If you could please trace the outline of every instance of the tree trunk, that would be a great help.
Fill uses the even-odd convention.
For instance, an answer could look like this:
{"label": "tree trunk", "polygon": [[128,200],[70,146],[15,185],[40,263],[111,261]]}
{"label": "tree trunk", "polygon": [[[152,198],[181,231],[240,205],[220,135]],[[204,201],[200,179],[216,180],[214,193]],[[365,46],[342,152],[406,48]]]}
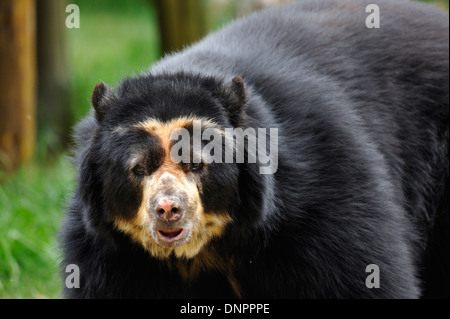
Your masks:
{"label": "tree trunk", "polygon": [[198,40],[205,35],[206,31],[203,1],[199,0],[155,0],[158,13],[159,23],[163,54],[180,50],[185,46]]}
{"label": "tree trunk", "polygon": [[66,16],[65,9],[68,2],[64,0],[39,0],[39,4],[37,8],[37,24],[38,90],[38,133],[44,141],[47,150],[57,151],[66,145],[70,128],[69,87],[69,83],[67,67],[65,33],[66,32],[65,21]]}
{"label": "tree trunk", "polygon": [[35,21],[35,0],[1,0],[0,5],[0,168],[10,171],[33,155],[35,146],[35,118],[36,88],[35,35],[36,30]]}

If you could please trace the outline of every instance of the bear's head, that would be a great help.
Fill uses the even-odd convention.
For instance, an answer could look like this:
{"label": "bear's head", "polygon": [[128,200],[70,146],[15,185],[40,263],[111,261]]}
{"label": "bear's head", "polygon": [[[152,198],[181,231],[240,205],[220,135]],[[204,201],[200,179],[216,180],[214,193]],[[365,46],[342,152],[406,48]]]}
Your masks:
{"label": "bear's head", "polygon": [[[85,218],[89,224],[113,229],[128,236],[156,258],[165,259],[174,254],[177,258],[193,258],[211,241],[222,236],[230,225],[235,222],[237,207],[242,207],[239,189],[243,175],[249,174],[249,168],[244,169],[236,162],[235,143],[227,144],[226,128],[245,127],[246,92],[242,78],[238,76],[228,80],[176,74],[163,76],[143,76],[127,79],[114,91],[102,82],[96,86],[92,95],[96,128],[81,158],[79,188],[85,203],[89,203],[90,207]],[[248,178],[244,183],[252,183],[252,179]],[[231,157],[226,153],[231,150]]]}

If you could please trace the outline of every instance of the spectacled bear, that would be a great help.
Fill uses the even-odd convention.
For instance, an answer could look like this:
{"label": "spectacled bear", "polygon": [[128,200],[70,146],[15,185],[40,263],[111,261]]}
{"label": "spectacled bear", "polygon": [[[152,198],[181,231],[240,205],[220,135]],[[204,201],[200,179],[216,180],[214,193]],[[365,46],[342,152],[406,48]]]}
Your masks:
{"label": "spectacled bear", "polygon": [[[61,232],[64,255],[63,268],[72,263],[79,267],[80,288],[64,287],[64,296],[72,298],[391,298],[448,297],[449,243],[448,191],[449,89],[449,22],[447,13],[420,3],[379,0],[380,28],[368,28],[364,0],[338,1],[302,1],[264,10],[237,20],[182,51],[166,56],[144,73],[127,78],[115,88],[99,83],[92,93],[93,111],[76,128],[77,149],[73,158],[78,172],[77,187],[69,203]],[[264,164],[260,157],[250,160],[251,143],[256,136],[244,135],[244,161],[237,161],[237,151],[230,161],[194,161],[194,132],[210,129],[227,140],[226,129],[239,129],[268,130],[257,137],[260,150],[270,140],[269,129],[276,129],[276,153],[267,148],[264,153],[274,163],[273,172],[260,172]],[[172,133],[188,132],[190,161],[173,161],[173,148],[182,135]],[[201,148],[216,134],[200,140]]]}

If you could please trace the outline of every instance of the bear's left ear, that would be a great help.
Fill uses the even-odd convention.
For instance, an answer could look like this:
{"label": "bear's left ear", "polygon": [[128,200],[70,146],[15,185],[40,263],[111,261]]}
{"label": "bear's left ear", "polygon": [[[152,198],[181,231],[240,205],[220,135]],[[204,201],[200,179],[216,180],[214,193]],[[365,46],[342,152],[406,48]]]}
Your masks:
{"label": "bear's left ear", "polygon": [[99,123],[102,121],[106,114],[112,106],[116,97],[115,93],[104,83],[102,82],[96,85],[92,94],[91,99],[91,103],[95,110],[95,114],[96,118]]}
{"label": "bear's left ear", "polygon": [[224,92],[226,97],[224,101],[224,107],[228,110],[230,117],[231,121],[236,125],[241,114],[243,114],[245,105],[247,100],[245,87],[243,79],[239,76],[234,76],[230,83],[227,83],[224,88],[225,88]]}

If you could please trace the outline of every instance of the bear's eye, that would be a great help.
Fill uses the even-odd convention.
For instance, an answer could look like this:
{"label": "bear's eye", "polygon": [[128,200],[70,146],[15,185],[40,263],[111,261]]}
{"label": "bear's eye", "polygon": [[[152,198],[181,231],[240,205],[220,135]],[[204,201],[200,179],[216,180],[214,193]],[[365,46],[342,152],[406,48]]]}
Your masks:
{"label": "bear's eye", "polygon": [[203,163],[199,162],[201,163],[192,163],[191,166],[191,170],[192,172],[201,170],[203,166]]}
{"label": "bear's eye", "polygon": [[146,171],[144,167],[140,165],[136,165],[133,169],[134,174],[140,176],[142,176],[146,174]]}

